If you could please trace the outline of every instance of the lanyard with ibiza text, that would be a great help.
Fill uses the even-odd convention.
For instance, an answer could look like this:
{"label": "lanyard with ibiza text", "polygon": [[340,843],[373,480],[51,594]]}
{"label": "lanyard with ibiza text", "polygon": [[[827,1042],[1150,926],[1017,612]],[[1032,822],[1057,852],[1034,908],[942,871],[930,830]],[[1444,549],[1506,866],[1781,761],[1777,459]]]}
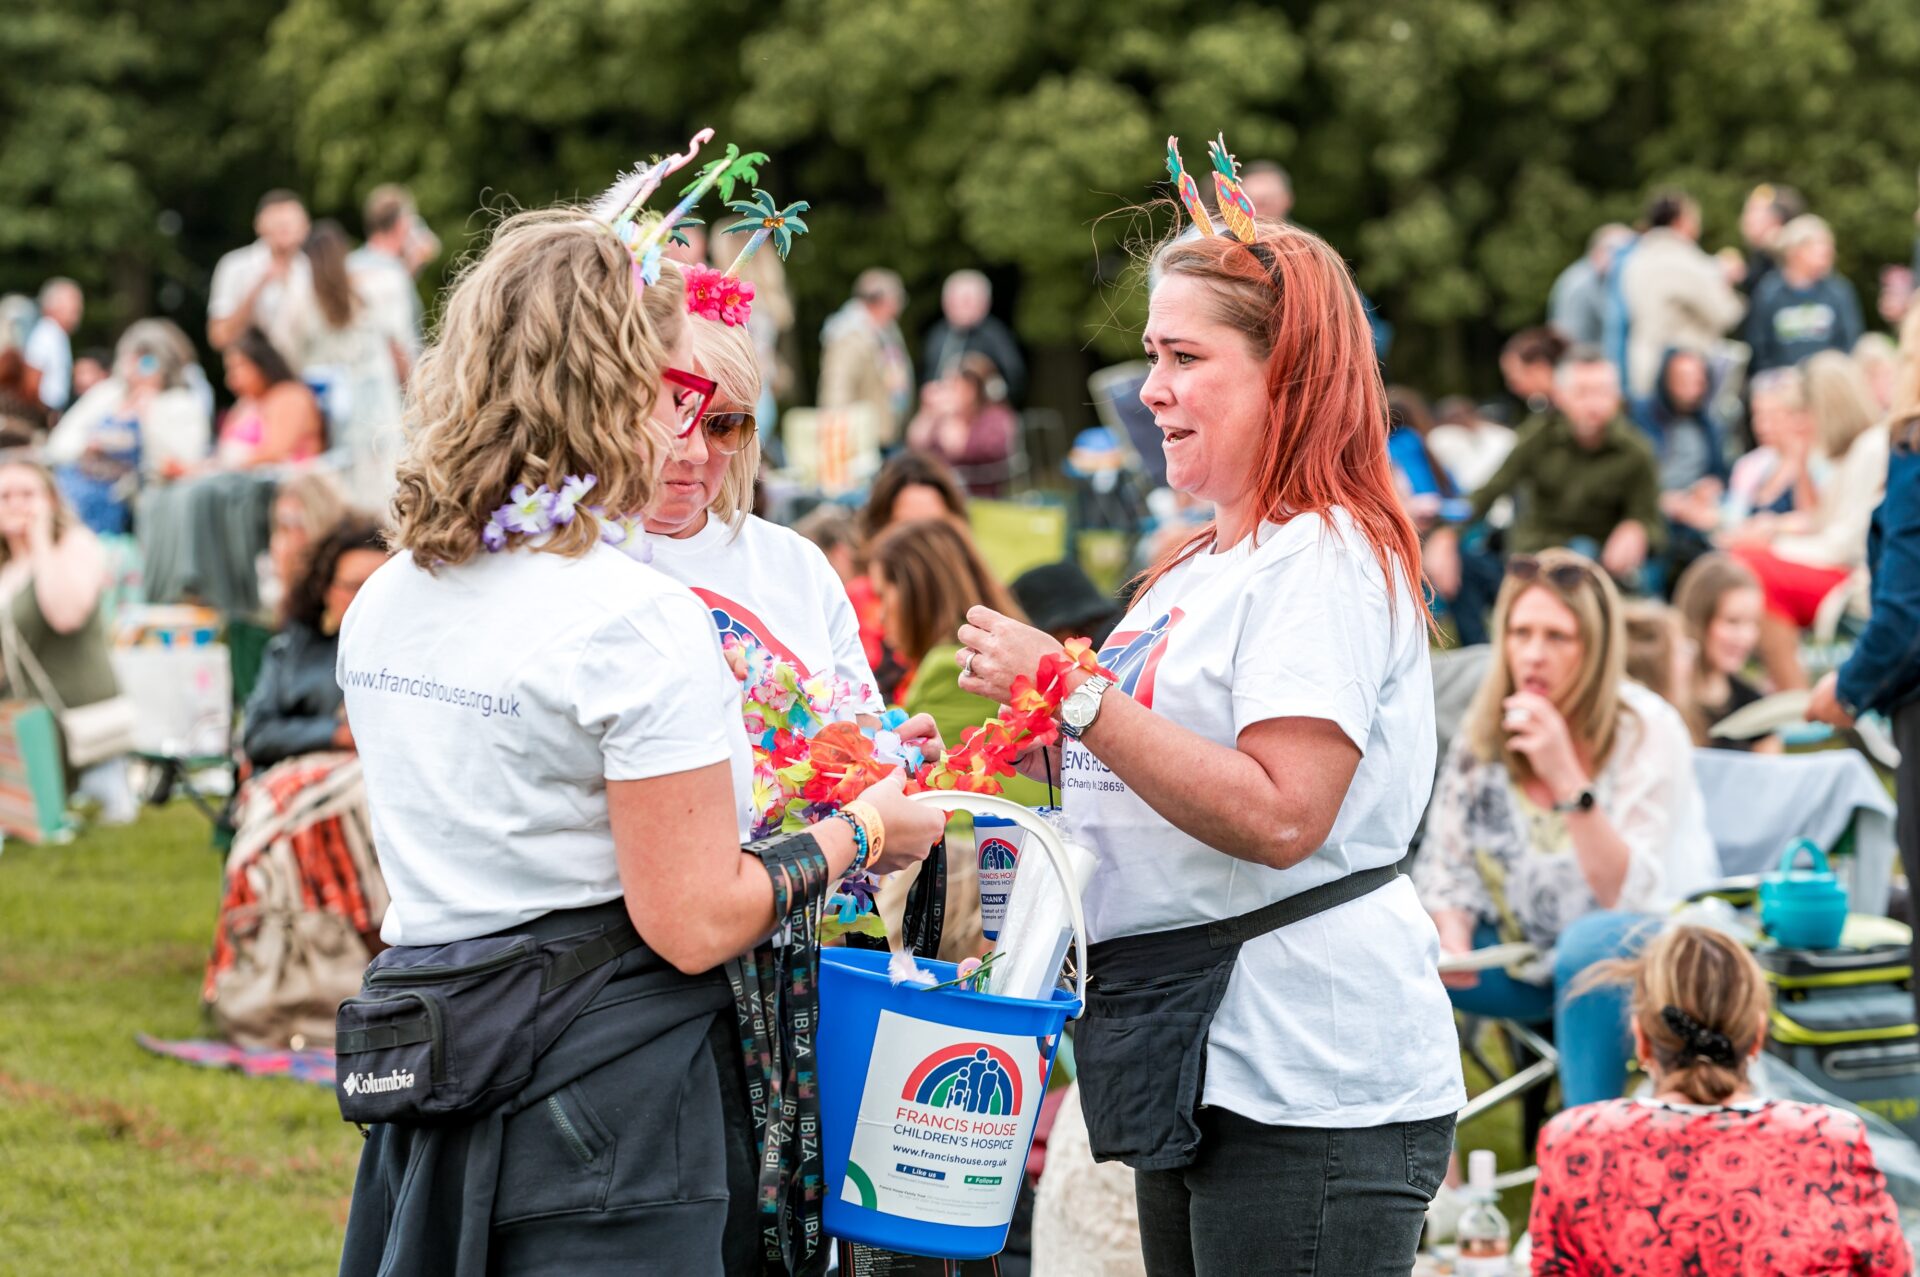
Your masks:
{"label": "lanyard with ibiza text", "polygon": [[824,1271],[827,1258],[821,1222],[823,1184],[821,1133],[814,1059],[818,1009],[818,914],[827,886],[827,858],[811,835],[757,841],[747,849],[760,856],[773,883],[776,916],[782,921],[773,938],[725,965],[735,1002],[758,1155],[758,1202],[765,1273],[809,1277]]}

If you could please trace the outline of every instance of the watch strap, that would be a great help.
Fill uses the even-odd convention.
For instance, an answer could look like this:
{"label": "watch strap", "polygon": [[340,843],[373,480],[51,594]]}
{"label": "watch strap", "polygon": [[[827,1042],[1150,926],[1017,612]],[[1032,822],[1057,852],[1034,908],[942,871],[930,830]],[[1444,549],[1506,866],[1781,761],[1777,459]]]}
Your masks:
{"label": "watch strap", "polygon": [[1552,810],[1560,815],[1592,810],[1596,804],[1596,798],[1592,787],[1582,789],[1574,798],[1565,802],[1554,802]]}

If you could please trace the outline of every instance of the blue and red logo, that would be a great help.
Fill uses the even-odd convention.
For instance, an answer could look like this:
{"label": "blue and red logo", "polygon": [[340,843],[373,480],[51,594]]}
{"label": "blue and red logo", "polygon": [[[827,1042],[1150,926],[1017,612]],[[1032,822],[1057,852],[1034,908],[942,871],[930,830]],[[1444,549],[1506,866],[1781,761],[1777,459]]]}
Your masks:
{"label": "blue and red logo", "polygon": [[1012,871],[1017,868],[1018,852],[1008,841],[997,837],[987,837],[981,842],[978,853],[980,871]]}
{"label": "blue and red logo", "polygon": [[730,636],[755,644],[765,649],[774,657],[792,664],[802,679],[811,677],[811,671],[803,660],[775,637],[765,622],[749,609],[725,596],[704,588],[692,587],[692,592],[709,608],[711,618],[723,643]]}
{"label": "blue and red logo", "polygon": [[1184,612],[1177,606],[1161,616],[1144,630],[1114,632],[1100,651],[1100,664],[1115,674],[1120,690],[1145,707],[1152,708],[1157,669],[1166,652],[1171,631],[1183,618]]}
{"label": "blue and red logo", "polygon": [[961,1043],[940,1049],[926,1057],[910,1074],[903,1089],[902,1099],[933,1108],[985,1115],[1012,1116],[1021,1111],[1021,1086],[1019,1068],[1009,1053],[985,1043]]}

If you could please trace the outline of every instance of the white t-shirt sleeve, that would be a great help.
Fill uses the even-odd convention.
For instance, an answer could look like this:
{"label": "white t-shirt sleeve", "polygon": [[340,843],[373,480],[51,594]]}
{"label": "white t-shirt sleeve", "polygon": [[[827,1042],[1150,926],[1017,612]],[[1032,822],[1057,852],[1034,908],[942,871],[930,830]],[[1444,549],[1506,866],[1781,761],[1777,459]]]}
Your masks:
{"label": "white t-shirt sleeve", "polygon": [[607,781],[642,780],[691,770],[731,760],[726,713],[738,714],[738,689],[723,661],[709,620],[695,598],[671,596],[655,598],[605,622],[592,636],[578,660],[569,689],[569,700],[581,726],[599,739]]}
{"label": "white t-shirt sleeve", "polygon": [[242,249],[222,257],[216,265],[209,291],[208,312],[210,318],[223,319],[234,313],[244,299],[254,280],[254,272],[249,270],[250,256]]}
{"label": "white t-shirt sleeve", "polygon": [[[1249,609],[1236,645],[1232,670],[1234,737],[1255,723],[1282,717],[1319,718],[1335,723],[1364,754],[1395,641],[1395,623],[1405,624],[1405,618],[1390,616],[1386,591],[1370,549],[1354,530],[1323,528],[1308,545],[1266,566],[1249,584]],[[1404,596],[1398,601],[1401,612],[1416,605]]]}

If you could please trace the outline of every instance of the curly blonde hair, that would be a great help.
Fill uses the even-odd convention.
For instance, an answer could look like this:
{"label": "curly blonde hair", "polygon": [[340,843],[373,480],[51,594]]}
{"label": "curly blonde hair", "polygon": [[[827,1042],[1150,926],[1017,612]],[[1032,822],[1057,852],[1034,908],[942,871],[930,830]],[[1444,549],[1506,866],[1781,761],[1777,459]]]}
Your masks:
{"label": "curly blonde hair", "polygon": [[[744,326],[729,326],[717,321],[702,318],[691,320],[693,356],[701,371],[716,382],[715,400],[709,410],[757,413],[762,386],[761,366],[753,342]],[[761,445],[757,430],[746,445],[730,457],[720,485],[709,510],[736,533],[753,507],[753,485],[760,465]]]}
{"label": "curly blonde hair", "polygon": [[[520,213],[502,222],[485,253],[464,270],[450,295],[434,344],[422,355],[410,381],[406,413],[409,449],[398,469],[393,542],[430,570],[469,561],[481,547],[482,529],[516,484],[559,486],[568,474],[597,476],[590,503],[618,512],[639,512],[648,505],[666,449],[665,430],[649,421],[671,350],[684,323],[684,285],[677,267],[663,262],[659,281],[636,294],[628,252],[609,228],[568,207]],[[598,522],[583,509],[571,523],[557,529],[542,550],[570,557],[585,556],[599,540]]]}

